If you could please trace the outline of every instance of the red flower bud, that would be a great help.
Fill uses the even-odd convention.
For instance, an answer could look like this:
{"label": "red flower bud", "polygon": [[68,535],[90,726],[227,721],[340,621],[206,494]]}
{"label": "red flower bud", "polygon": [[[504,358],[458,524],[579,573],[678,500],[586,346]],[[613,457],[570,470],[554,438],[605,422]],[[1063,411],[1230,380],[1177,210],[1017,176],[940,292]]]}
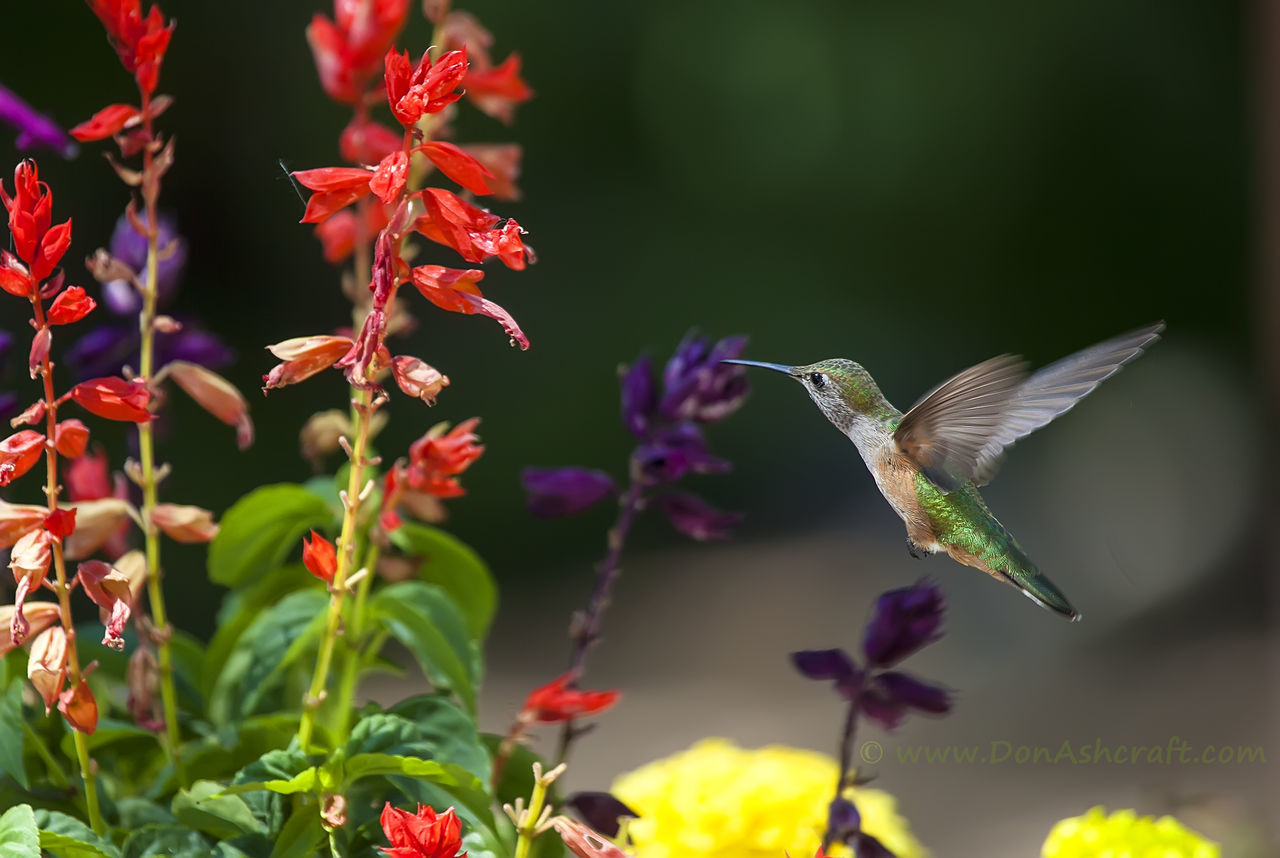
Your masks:
{"label": "red flower bud", "polygon": [[51,325],[71,324],[82,319],[97,306],[96,301],[87,295],[84,289],[73,285],[59,294],[50,307],[49,311],[48,320]]}
{"label": "red flower bud", "polygon": [[103,377],[80,383],[71,389],[70,395],[78,404],[97,416],[107,419],[140,423],[150,422],[151,415],[148,410],[150,391],[141,379],[130,382],[114,377]]}
{"label": "red flower bud", "polygon": [[33,430],[22,430],[0,442],[0,486],[5,486],[31,469],[38,461],[45,448],[45,436]]}
{"label": "red flower bud", "polygon": [[324,581],[332,583],[336,570],[336,550],[334,545],[314,530],[311,530],[310,540],[304,539],[303,548],[303,558],[304,566],[314,575]]}
{"label": "red flower bud", "polygon": [[89,430],[82,421],[73,418],[58,423],[55,432],[55,446],[59,455],[69,459],[76,459],[84,454],[89,438]]}

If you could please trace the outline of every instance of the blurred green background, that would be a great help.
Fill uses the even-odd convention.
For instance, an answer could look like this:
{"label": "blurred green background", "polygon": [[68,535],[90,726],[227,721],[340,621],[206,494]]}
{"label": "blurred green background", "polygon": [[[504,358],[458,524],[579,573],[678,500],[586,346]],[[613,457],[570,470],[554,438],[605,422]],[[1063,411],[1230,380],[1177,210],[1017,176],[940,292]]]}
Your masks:
{"label": "blurred green background", "polygon": [[[1040,364],[1155,318],[1168,321],[1167,339],[1118,381],[1109,412],[1098,394],[1044,441],[1029,441],[988,497],[1035,557],[1051,557],[1068,543],[1086,543],[1123,561],[1167,548],[1127,535],[1166,533],[1124,518],[1130,508],[1211,547],[1168,589],[1184,593],[1164,614],[1152,609],[1163,584],[1129,580],[1127,606],[1108,617],[1109,567],[1054,573],[1069,594],[1092,588],[1096,629],[1151,628],[1150,646],[1167,634],[1264,627],[1264,568],[1256,559],[1261,407],[1250,319],[1257,233],[1247,5],[1233,2],[934,0],[910,3],[720,0],[639,3],[478,1],[461,3],[496,33],[496,57],[518,49],[536,95],[509,129],[466,108],[458,139],[523,143],[523,202],[493,207],[524,225],[541,261],[523,274],[490,265],[485,293],[514,313],[534,344],[521,354],[491,321],[418,307],[422,326],[396,349],[438,365],[454,382],[433,410],[395,396],[380,451],[394,457],[434,422],[479,416],[487,453],[464,477],[469,495],[449,503],[452,530],[482,549],[504,587],[499,639],[545,630],[555,653],[569,606],[583,599],[608,512],[546,525],[524,512],[519,467],[581,463],[620,472],[630,441],[618,420],[616,368],[646,350],[662,361],[686,331],[750,334],[749,357],[796,364],[839,355],[862,361],[900,408],[952,372],[1005,350]],[[263,345],[345,324],[347,308],[282,170],[334,165],[347,111],[322,95],[303,33],[316,2],[167,2],[178,26],[159,87],[178,99],[160,125],[177,136],[177,159],[161,197],[190,243],[182,309],[234,343],[241,357],[228,375],[251,396],[259,441],[237,455],[231,433],[175,394],[173,430],[161,453],[175,465],[164,496],[222,510],[254,485],[308,477],[296,433],[311,412],[342,405],[346,392],[336,372],[262,398],[253,391],[273,362]],[[1000,615],[1054,625],[1016,598],[933,559],[923,568],[905,559],[900,526],[873,490],[854,454],[783,380],[762,376],[744,411],[709,435],[738,470],[698,486],[716,504],[748,512],[742,539],[763,550],[856,520],[871,536],[831,549],[838,559],[872,546],[896,565],[886,587],[926,570]],[[7,3],[0,80],[67,127],[134,93],[94,18],[81,3]],[[105,243],[127,195],[92,143],[71,163],[40,154],[59,217],[75,216],[72,260]],[[167,550],[178,623],[207,634],[215,603],[197,550]],[[848,603],[822,646],[856,635],[872,591],[848,585],[804,598]],[[713,602],[723,594],[671,573],[644,604],[651,622],[692,591]],[[1014,634],[998,622],[969,632],[976,652],[990,655]],[[1052,509],[1096,514],[1108,496],[1131,505],[1087,525],[1053,518]],[[1082,656],[1092,677],[1128,639],[1105,638]],[[637,533],[636,557],[677,539],[652,521]],[[416,54],[428,45],[429,27],[416,10],[400,44]],[[1233,519],[1221,542],[1205,536],[1201,504]],[[767,580],[785,590],[807,556],[797,550]],[[690,576],[718,550],[704,547],[676,558]],[[1152,460],[1152,471],[1076,466]],[[1043,507],[1074,473],[1069,504]],[[4,382],[23,387],[26,373],[11,358]],[[24,330],[19,306],[0,317],[9,331]],[[981,622],[957,613],[958,635]],[[0,163],[18,158],[5,136]],[[1164,411],[1127,417],[1153,401]],[[429,261],[456,263],[436,247]],[[952,678],[976,695],[975,678]],[[90,279],[73,261],[73,283]]]}

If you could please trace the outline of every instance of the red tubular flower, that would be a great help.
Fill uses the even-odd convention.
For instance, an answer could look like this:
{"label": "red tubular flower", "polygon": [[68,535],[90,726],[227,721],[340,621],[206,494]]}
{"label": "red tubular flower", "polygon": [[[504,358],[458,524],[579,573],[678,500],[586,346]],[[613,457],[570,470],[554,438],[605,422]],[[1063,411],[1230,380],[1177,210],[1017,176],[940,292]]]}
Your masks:
{"label": "red tubular flower", "polygon": [[50,325],[62,325],[74,323],[82,319],[97,306],[97,302],[86,294],[84,288],[73,286],[68,288],[57,296],[49,308],[48,321]]}
{"label": "red tubular flower", "polygon": [[424,153],[446,176],[472,192],[480,195],[489,194],[491,190],[486,180],[494,178],[493,174],[477,159],[456,145],[441,141],[429,141],[414,149]]}
{"label": "red tubular flower", "polygon": [[375,173],[363,168],[344,168],[330,167],[295,172],[291,175],[302,185],[315,192],[309,200],[301,223],[318,223],[370,192],[370,181]]}
{"label": "red tubular flower", "polygon": [[[36,283],[50,276],[70,245],[71,221],[51,226],[52,195],[47,185],[39,180],[37,164],[32,160],[26,159],[18,164],[14,174],[15,191],[12,198],[0,184],[0,197],[8,213],[8,223],[17,257],[26,262],[29,270],[24,266],[15,266],[6,255],[4,261],[5,274],[0,279],[6,290],[16,294],[30,295]],[[21,281],[24,273],[33,280],[22,293]]]}
{"label": "red tubular flower", "polygon": [[439,815],[429,806],[419,805],[416,814],[396,809],[387,801],[380,819],[382,828],[390,844],[390,848],[379,847],[380,851],[391,858],[464,858],[465,854],[457,856],[462,846],[460,823],[452,807]]}
{"label": "red tubular flower", "polygon": [[424,214],[415,221],[414,229],[432,240],[453,248],[468,262],[482,262],[486,257],[497,256],[509,267],[515,270],[523,269],[532,255],[524,245],[522,239],[523,229],[511,218],[501,229],[495,228],[502,219],[483,209],[474,206],[448,191],[437,188],[426,188],[422,194]]}
{"label": "red tubular flower", "polygon": [[142,118],[141,111],[135,106],[124,104],[113,104],[97,112],[93,117],[71,129],[70,134],[82,142],[91,142],[109,137],[128,127],[138,124]]}
{"label": "red tubular flower", "polygon": [[334,100],[354,106],[361,101],[373,76],[379,71],[383,55],[391,46],[404,24],[407,16],[408,0],[335,0],[333,21],[318,12],[305,32],[323,89]]}
{"label": "red tubular flower", "polygon": [[465,314],[479,314],[492,318],[501,324],[505,332],[524,349],[529,348],[529,340],[511,315],[499,305],[483,297],[476,283],[484,277],[484,272],[477,269],[459,270],[433,265],[426,265],[412,269],[411,282],[425,298],[442,309]]}
{"label": "red tubular flower", "polygon": [[139,423],[150,422],[151,416],[148,407],[150,400],[150,392],[145,383],[137,379],[131,382],[115,377],[104,377],[83,382],[73,387],[69,394],[73,400],[95,415],[107,419]]}
{"label": "red tubular flower", "polygon": [[166,26],[163,14],[158,6],[152,6],[147,15],[143,17],[139,0],[87,0],[91,9],[104,25],[111,43],[126,70],[133,75],[144,97],[150,96],[157,86],[160,67],[174,28],[172,21]]}
{"label": "red tubular flower", "polygon": [[45,436],[33,430],[21,430],[0,442],[0,486],[5,486],[31,469],[38,461],[45,448]]}
{"label": "red tubular flower", "polygon": [[328,583],[332,583],[336,570],[337,559],[335,545],[312,529],[309,540],[304,538],[303,547],[303,562],[305,567],[318,578]]}
{"label": "red tubular flower", "polygon": [[379,163],[369,183],[369,190],[385,204],[390,204],[398,198],[403,190],[408,179],[409,161],[408,154],[401,148],[385,156]]}
{"label": "red tubular flower", "polygon": [[560,723],[582,716],[600,713],[614,705],[620,697],[620,691],[583,691],[571,688],[572,674],[564,674],[551,682],[532,691],[526,699],[518,720],[523,722]]}
{"label": "red tubular flower", "polygon": [[[9,293],[19,297],[29,298],[34,292],[37,283],[31,276],[28,268],[19,259],[7,250],[0,249],[0,288]],[[4,187],[0,184],[0,195]]]}
{"label": "red tubular flower", "polygon": [[294,338],[267,347],[272,354],[285,361],[263,376],[264,384],[263,391],[300,382],[331,366],[351,350],[353,342],[350,338],[335,336],[314,336]]}
{"label": "red tubular flower", "polygon": [[521,62],[519,55],[513,53],[499,65],[487,70],[473,69],[467,74],[463,82],[466,96],[483,112],[507,124],[513,121],[515,108],[520,104],[530,100],[535,93],[520,76]]}
{"label": "red tubular flower", "polygon": [[455,90],[466,75],[467,61],[465,50],[448,51],[432,64],[429,52],[425,52],[414,67],[407,52],[402,54],[392,49],[384,57],[384,78],[389,105],[397,120],[406,128],[412,128],[423,115],[437,113],[461,97],[462,93]]}
{"label": "red tubular flower", "polygon": [[350,163],[358,165],[376,164],[392,152],[403,149],[404,136],[402,131],[391,129],[379,123],[358,117],[351,121],[341,134],[339,142],[339,151],[343,158]]}
{"label": "red tubular flower", "polygon": [[404,482],[413,490],[441,498],[462,496],[465,492],[456,478],[483,454],[484,447],[475,443],[479,438],[473,432],[480,418],[472,418],[461,423],[445,434],[443,424],[434,427],[410,446],[408,467]]}

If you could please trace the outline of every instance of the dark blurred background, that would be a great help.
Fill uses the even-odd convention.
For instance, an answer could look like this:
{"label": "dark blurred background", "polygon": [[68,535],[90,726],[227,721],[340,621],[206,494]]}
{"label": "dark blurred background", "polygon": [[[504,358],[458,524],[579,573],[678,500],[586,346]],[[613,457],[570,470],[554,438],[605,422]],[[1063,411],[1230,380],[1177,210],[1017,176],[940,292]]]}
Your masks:
{"label": "dark blurred background", "polygon": [[[487,454],[466,475],[467,497],[449,503],[451,529],[480,548],[502,583],[504,603],[491,648],[490,726],[500,727],[529,685],[560,669],[569,606],[583,602],[610,513],[545,524],[526,514],[518,480],[521,465],[584,464],[621,472],[629,441],[618,420],[616,368],[645,350],[662,361],[686,331],[750,334],[749,357],[796,364],[839,355],[862,361],[900,408],[952,372],[1002,351],[1022,352],[1037,365],[1156,318],[1168,321],[1166,340],[1065,419],[1020,445],[987,495],[993,509],[1086,614],[1073,628],[941,557],[921,563],[906,557],[901,526],[877,494],[855,453],[785,379],[762,376],[744,411],[710,433],[714,447],[739,467],[697,487],[716,503],[748,513],[737,545],[686,547],[658,521],[641,527],[592,680],[635,690],[576,775],[596,781],[710,733],[823,747],[838,725],[834,699],[790,675],[784,652],[804,646],[853,645],[873,595],[927,571],[952,595],[951,642],[923,666],[965,693],[956,717],[906,729],[915,742],[1004,738],[1050,717],[1027,741],[1185,737],[1266,745],[1268,596],[1263,499],[1274,494],[1260,349],[1276,333],[1254,323],[1261,201],[1254,113],[1259,46],[1251,7],[1219,0],[875,2],[462,2],[496,33],[496,56],[518,49],[536,95],[510,128],[465,109],[458,139],[524,144],[523,202],[494,207],[524,225],[541,261],[524,274],[491,267],[485,293],[515,314],[534,344],[521,354],[491,321],[418,307],[422,325],[399,350],[436,364],[454,381],[433,410],[397,397],[380,449],[394,456],[435,421],[479,416]],[[282,170],[334,165],[347,111],[324,97],[302,32],[318,3],[168,2],[163,8],[179,22],[159,88],[178,99],[160,126],[177,137],[177,161],[161,196],[190,245],[180,309],[225,336],[240,354],[228,375],[251,396],[259,441],[238,455],[230,432],[176,396],[164,456],[175,466],[164,496],[222,510],[255,485],[309,476],[296,436],[307,415],[345,401],[337,372],[261,399],[258,379],[273,364],[263,345],[344,325],[348,307]],[[992,833],[979,813],[941,815],[920,788],[953,775],[952,796],[979,780],[1014,803],[995,840],[1028,855],[1051,821],[1101,801],[1159,812],[1213,795],[1219,828],[1253,837],[1265,770],[1076,772],[1080,794],[1019,810],[1042,771],[899,772],[884,763],[881,777],[938,855],[981,854]],[[135,93],[93,17],[81,3],[8,3],[0,80],[67,127]],[[40,153],[41,172],[55,188],[55,217],[74,216],[73,261],[106,243],[127,195],[92,143],[73,162]],[[178,623],[207,635],[213,602],[200,551],[171,551],[167,564]],[[418,54],[431,35],[416,9],[400,44]],[[26,385],[21,356],[6,368],[5,387]],[[1,324],[21,333],[25,318],[11,306]],[[0,164],[18,159],[9,135],[0,140]],[[610,742],[647,726],[649,739]],[[93,284],[75,261],[72,282]]]}

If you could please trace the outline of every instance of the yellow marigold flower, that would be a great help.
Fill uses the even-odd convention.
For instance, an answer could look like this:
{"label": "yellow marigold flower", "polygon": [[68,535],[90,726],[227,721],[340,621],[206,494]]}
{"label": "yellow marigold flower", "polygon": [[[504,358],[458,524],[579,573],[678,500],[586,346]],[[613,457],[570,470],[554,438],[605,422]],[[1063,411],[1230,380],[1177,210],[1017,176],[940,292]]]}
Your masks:
{"label": "yellow marigold flower", "polygon": [[1102,807],[1094,807],[1083,815],[1062,820],[1055,825],[1042,848],[1042,858],[1096,858],[1100,856],[1114,856],[1126,858],[1220,858],[1220,847],[1191,830],[1172,817],[1138,816],[1134,810],[1120,810],[1108,815]]}
{"label": "yellow marigold flower", "polygon": [[[637,858],[781,858],[786,851],[794,858],[812,858],[819,846],[839,769],[834,760],[816,752],[779,746],[746,751],[723,739],[705,739],[684,752],[653,762],[615,780],[611,792],[642,816],[628,826]],[[875,788],[852,788],[847,794],[860,811],[864,832],[875,837],[899,858],[927,858],[928,853],[910,832],[891,795]],[[849,855],[837,847],[831,856]]]}

